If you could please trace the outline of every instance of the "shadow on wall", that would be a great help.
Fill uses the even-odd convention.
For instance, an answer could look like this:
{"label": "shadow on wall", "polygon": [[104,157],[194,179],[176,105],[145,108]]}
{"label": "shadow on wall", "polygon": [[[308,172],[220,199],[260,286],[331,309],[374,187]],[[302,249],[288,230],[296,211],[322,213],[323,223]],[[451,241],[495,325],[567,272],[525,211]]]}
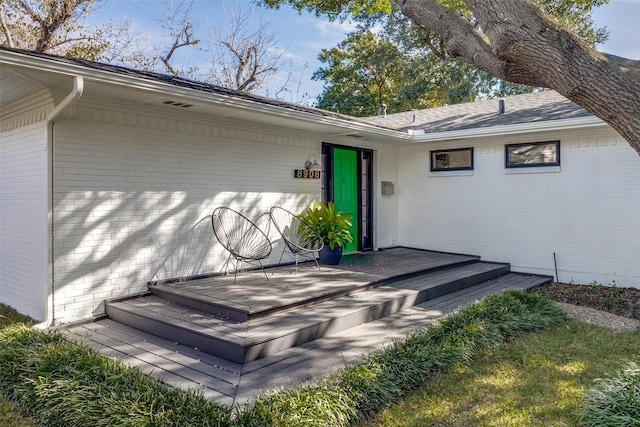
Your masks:
{"label": "shadow on wall", "polygon": [[201,274],[206,270],[206,262],[207,256],[211,249],[214,245],[215,239],[211,229],[211,214],[199,220],[191,229],[189,229],[185,234],[181,240],[175,243],[164,260],[150,278],[151,281],[171,278],[178,278],[194,276]]}
{"label": "shadow on wall", "polygon": [[200,192],[168,191],[128,192],[124,191],[70,191],[63,195],[56,205],[54,232],[55,302],[59,319],[102,313],[101,300],[144,292],[149,281],[221,272],[228,255],[213,235],[210,218],[214,209],[225,205],[242,213],[257,224],[267,234],[274,244],[274,249],[266,264],[278,262],[277,250],[279,237],[269,222],[268,212],[271,206],[279,205],[299,213],[316,199],[318,195],[285,193],[253,192],[221,192],[211,198]]}
{"label": "shadow on wall", "polygon": [[[178,239],[175,239],[165,258],[154,272],[149,281],[168,279],[186,278],[196,276],[223,272],[229,254],[219,243],[213,233],[211,221],[211,213],[200,219]],[[292,194],[287,195],[272,193],[232,193],[226,192],[218,195],[215,199],[211,212],[216,208],[224,206],[236,210],[253,222],[268,236],[273,245],[272,255],[266,260],[265,265],[278,263],[279,257],[274,256],[277,249],[282,250],[280,243],[281,237],[272,226],[269,216],[269,209],[274,205],[287,206],[295,212],[302,212],[306,207],[311,205],[314,199],[306,195]]]}

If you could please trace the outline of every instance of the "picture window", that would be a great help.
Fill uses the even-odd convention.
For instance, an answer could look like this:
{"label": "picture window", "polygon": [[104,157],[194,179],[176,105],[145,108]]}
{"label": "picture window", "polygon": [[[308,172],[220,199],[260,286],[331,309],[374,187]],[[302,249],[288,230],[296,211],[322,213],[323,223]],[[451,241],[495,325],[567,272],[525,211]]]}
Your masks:
{"label": "picture window", "polygon": [[430,171],[443,171],[466,170],[473,170],[474,166],[473,161],[474,161],[473,148],[465,148],[461,149],[441,150],[430,151]]}
{"label": "picture window", "polygon": [[555,166],[560,166],[560,141],[549,141],[543,142],[517,144],[510,144],[505,146],[505,168],[511,168]]}

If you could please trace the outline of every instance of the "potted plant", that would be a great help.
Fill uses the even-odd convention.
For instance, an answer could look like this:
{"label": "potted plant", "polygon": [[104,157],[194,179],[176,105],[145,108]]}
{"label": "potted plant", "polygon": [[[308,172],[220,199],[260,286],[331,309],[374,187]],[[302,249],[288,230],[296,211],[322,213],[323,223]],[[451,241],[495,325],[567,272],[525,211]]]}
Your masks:
{"label": "potted plant", "polygon": [[339,211],[336,212],[334,202],[323,203],[316,201],[312,206],[306,209],[303,213],[299,215],[302,221],[301,230],[299,230],[302,235],[318,235],[323,239],[324,247],[319,254],[320,263],[334,265],[339,264],[342,253],[342,248],[354,239],[349,231],[352,215]]}

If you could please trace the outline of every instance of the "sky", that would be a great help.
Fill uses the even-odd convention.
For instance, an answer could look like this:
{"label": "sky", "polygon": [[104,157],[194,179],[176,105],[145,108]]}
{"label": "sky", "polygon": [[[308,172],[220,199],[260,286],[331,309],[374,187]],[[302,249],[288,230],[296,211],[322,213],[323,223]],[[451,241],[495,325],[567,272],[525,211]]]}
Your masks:
{"label": "sky", "polygon": [[[294,83],[289,85],[291,92],[278,94],[280,98],[288,101],[311,104],[322,90],[322,82],[311,80],[311,74],[323,65],[317,58],[320,49],[335,47],[355,26],[350,22],[331,22],[308,13],[300,14],[289,6],[284,5],[279,9],[257,8],[251,0],[194,0],[192,15],[200,38],[210,37],[212,27],[218,28],[220,32],[225,33],[228,27],[228,22],[232,9],[239,8],[243,11],[253,11],[251,18],[255,25],[265,25],[268,32],[273,34],[276,46],[283,51],[283,59],[286,63],[285,69]],[[640,32],[638,28],[640,21],[640,0],[611,0],[610,3],[597,9],[594,13],[596,24],[600,26],[606,26],[610,34],[609,41],[597,47],[600,51],[634,59],[640,59]],[[131,29],[145,35],[151,40],[157,40],[162,33],[158,20],[166,10],[166,2],[162,0],[105,0],[92,18],[97,21],[130,19]],[[188,65],[193,65],[205,69],[207,65],[203,55],[194,50],[183,49],[175,60]],[[275,88],[283,85],[286,78],[282,76],[273,81],[266,92],[257,92],[262,95],[275,96]]]}

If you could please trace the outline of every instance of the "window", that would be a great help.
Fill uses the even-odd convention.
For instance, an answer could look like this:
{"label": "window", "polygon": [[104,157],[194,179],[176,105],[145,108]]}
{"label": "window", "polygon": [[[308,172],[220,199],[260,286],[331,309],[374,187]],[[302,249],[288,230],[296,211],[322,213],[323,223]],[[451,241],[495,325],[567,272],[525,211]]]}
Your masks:
{"label": "window", "polygon": [[464,148],[462,149],[442,150],[432,151],[430,152],[431,156],[431,171],[471,170],[473,170],[473,148]]}
{"label": "window", "polygon": [[517,144],[506,145],[505,154],[505,168],[531,167],[550,166],[560,166],[560,141],[548,141],[544,142]]}

